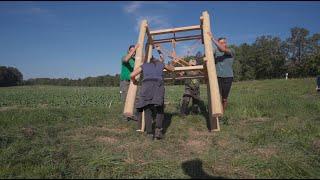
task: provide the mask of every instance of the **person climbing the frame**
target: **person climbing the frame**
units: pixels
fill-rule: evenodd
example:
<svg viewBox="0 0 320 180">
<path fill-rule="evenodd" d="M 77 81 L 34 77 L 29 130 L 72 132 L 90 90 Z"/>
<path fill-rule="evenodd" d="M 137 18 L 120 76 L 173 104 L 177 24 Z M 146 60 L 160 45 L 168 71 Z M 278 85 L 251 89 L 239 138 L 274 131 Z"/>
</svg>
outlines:
<svg viewBox="0 0 320 180">
<path fill-rule="evenodd" d="M 180 111 L 181 116 L 186 116 L 188 113 L 188 106 L 191 99 L 192 99 L 192 113 L 198 114 L 201 110 L 201 105 L 200 103 L 202 102 L 200 96 L 200 80 L 195 78 L 193 79 L 189 79 L 185 80 L 185 90 L 183 95 L 182 100 Z M 200 60 L 202 57 L 201 53 L 199 51 L 196 55 L 196 58 L 194 59 L 189 60 L 189 65 L 192 66 L 198 65 L 200 64 Z M 199 71 L 188 71 L 186 72 L 182 72 L 181 71 L 180 76 L 184 75 L 193 76 L 199 75 L 203 74 Z"/>
<path fill-rule="evenodd" d="M 234 49 L 228 47 L 226 38 L 222 37 L 217 40 L 216 41 L 210 31 L 208 34 L 214 43 L 215 52 L 214 54 L 215 58 L 216 70 L 217 74 L 220 93 L 222 97 L 223 112 L 224 112 L 227 106 L 227 101 L 228 97 L 232 84 L 234 75 L 233 74 L 233 68 L 232 66 L 234 61 L 235 53 Z"/>
<path fill-rule="evenodd" d="M 136 51 L 139 46 L 139 44 L 135 44 L 137 45 L 130 45 L 128 49 L 127 54 L 122 57 L 121 61 L 121 65 L 120 84 L 120 92 L 121 100 L 123 104 L 125 103 L 128 90 L 130 83 L 130 73 L 132 73 L 134 69 Z M 127 118 L 125 118 L 128 122 L 131 118 L 131 120 L 137 120 L 137 118 L 135 117 L 131 117 Z"/>
<path fill-rule="evenodd" d="M 136 85 L 137 83 L 136 76 L 142 73 L 143 75 L 143 79 L 141 84 L 141 88 L 139 100 L 137 102 L 136 106 L 138 113 L 138 119 L 141 119 L 143 110 L 145 114 L 145 119 L 147 135 L 148 136 L 153 139 L 162 139 L 163 135 L 162 130 L 163 130 L 164 110 L 164 99 L 165 91 L 163 73 L 164 68 L 169 71 L 174 71 L 174 68 L 170 65 L 164 65 L 164 57 L 162 54 L 160 46 L 156 46 L 157 50 L 160 55 L 160 61 L 152 56 L 149 63 L 145 62 L 139 67 L 134 70 L 131 74 L 131 79 Z M 152 110 L 155 110 L 156 118 L 156 127 L 155 132 L 153 135 L 152 122 Z M 139 129 L 142 125 L 138 123 Z"/>
</svg>

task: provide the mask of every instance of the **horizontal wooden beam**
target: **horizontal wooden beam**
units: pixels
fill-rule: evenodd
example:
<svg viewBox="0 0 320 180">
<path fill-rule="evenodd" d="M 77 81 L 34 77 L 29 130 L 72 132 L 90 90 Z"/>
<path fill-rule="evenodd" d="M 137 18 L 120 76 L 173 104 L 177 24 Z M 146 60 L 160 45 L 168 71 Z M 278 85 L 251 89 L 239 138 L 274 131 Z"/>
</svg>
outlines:
<svg viewBox="0 0 320 180">
<path fill-rule="evenodd" d="M 183 75 L 182 77 L 170 78 L 164 78 L 164 80 L 177 80 L 192 79 L 196 79 L 205 78 L 205 76 L 186 76 L 184 77 Z"/>
<path fill-rule="evenodd" d="M 174 67 L 174 71 L 179 71 L 194 70 L 203 70 L 203 68 L 204 70 L 203 65 L 198 65 L 196 66 L 192 66 L 178 67 Z M 165 68 L 164 71 L 167 71 Z"/>
<path fill-rule="evenodd" d="M 202 39 L 202 36 L 200 35 L 193 35 L 191 36 L 177 37 L 173 38 L 169 38 L 154 40 L 153 42 L 154 44 L 167 43 L 171 43 L 173 39 L 174 40 L 177 41 L 175 42 L 180 41 L 184 41 L 191 40 Z"/>
<path fill-rule="evenodd" d="M 164 34 L 173 33 L 187 31 L 196 30 L 200 30 L 200 25 L 193 25 L 195 26 L 190 26 L 175 28 L 167 29 L 159 30 L 155 30 L 150 32 L 151 35 L 157 35 Z"/>
</svg>

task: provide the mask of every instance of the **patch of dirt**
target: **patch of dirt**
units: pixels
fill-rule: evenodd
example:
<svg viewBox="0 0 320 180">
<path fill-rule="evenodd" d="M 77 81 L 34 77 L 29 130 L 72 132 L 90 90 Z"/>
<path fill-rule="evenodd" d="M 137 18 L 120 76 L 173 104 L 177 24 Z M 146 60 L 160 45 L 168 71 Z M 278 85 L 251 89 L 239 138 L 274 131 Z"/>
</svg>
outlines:
<svg viewBox="0 0 320 180">
<path fill-rule="evenodd" d="M 96 139 L 98 142 L 107 143 L 114 143 L 118 142 L 118 139 L 117 139 L 113 137 L 99 136 L 101 137 L 97 137 Z"/>
<path fill-rule="evenodd" d="M 157 149 L 152 152 L 156 153 L 154 154 L 160 157 L 164 157 L 168 155 L 168 152 L 165 150 L 161 149 Z"/>
<path fill-rule="evenodd" d="M 208 145 L 206 142 L 198 140 L 189 140 L 186 144 L 186 145 L 188 148 L 188 150 L 195 152 L 201 153 L 205 151 L 206 149 L 207 151 Z"/>
<path fill-rule="evenodd" d="M 116 147 L 117 150 L 122 151 L 128 151 L 126 150 L 130 149 L 134 151 L 138 151 L 142 150 L 143 152 L 143 149 L 147 149 L 149 147 L 150 143 L 146 141 L 136 141 L 132 142 L 133 141 L 129 142 L 128 142 L 120 145 Z"/>
<path fill-rule="evenodd" d="M 211 168 L 213 174 L 219 174 L 228 177 L 232 174 L 242 179 L 253 179 L 256 177 L 245 170 L 239 167 L 234 167 L 230 165 L 232 163 L 224 162 L 218 163 L 220 162 L 216 163 L 214 164 L 216 165 L 212 165 Z"/>
<path fill-rule="evenodd" d="M 127 128 L 114 128 L 112 129 L 108 129 L 108 131 L 116 133 L 125 133 L 129 131 L 129 129 Z"/>
<path fill-rule="evenodd" d="M 49 107 L 47 106 L 50 104 L 45 103 L 38 105 L 43 108 Z"/>
<path fill-rule="evenodd" d="M 72 135 L 66 136 L 72 140 L 76 141 L 80 141 L 78 140 L 83 141 L 90 139 L 89 138 L 89 136 L 85 135 L 86 134 L 77 133 Z"/>
<path fill-rule="evenodd" d="M 35 134 L 35 129 L 33 128 L 22 128 L 22 131 L 25 137 L 28 138 L 32 138 Z"/>
<path fill-rule="evenodd" d="M 14 109 L 18 109 L 20 107 L 16 106 L 8 106 L 4 107 L 0 107 L 0 112 L 2 112 Z M 21 107 L 20 109 L 22 109 Z"/>
<path fill-rule="evenodd" d="M 255 155 L 257 155 L 265 159 L 268 159 L 272 157 L 272 156 L 277 154 L 278 152 L 278 151 L 277 147 L 273 146 L 267 146 L 269 147 L 257 148 L 253 149 L 253 152 L 251 152 Z"/>
<path fill-rule="evenodd" d="M 205 136 L 209 136 L 209 133 L 206 131 L 205 130 L 201 131 L 197 131 L 192 128 L 189 128 L 189 133 L 190 137 L 196 137 Z"/>
<path fill-rule="evenodd" d="M 100 127 L 90 126 L 85 128 L 81 128 L 78 130 L 83 132 L 90 133 L 93 131 L 108 131 L 114 133 L 124 133 L 129 131 L 129 129 L 127 128 L 114 128 Z"/>
<path fill-rule="evenodd" d="M 255 123 L 261 123 L 266 122 L 270 120 L 270 118 L 266 117 L 259 117 L 257 118 L 253 118 L 240 120 L 241 125 L 242 124 Z"/>
<path fill-rule="evenodd" d="M 0 112 L 2 112 L 12 110 L 18 110 L 16 109 L 23 110 L 33 110 L 39 108 L 37 107 L 31 107 L 15 106 L 7 106 L 5 107 L 0 107 Z M 44 108 L 48 107 L 48 104 L 40 104 L 39 106 L 40 108 Z"/>
<path fill-rule="evenodd" d="M 320 153 L 320 139 L 317 139 L 313 141 L 312 146 L 315 151 L 319 153 Z"/>
<path fill-rule="evenodd" d="M 220 141 L 219 139 L 216 143 L 218 146 L 224 149 L 228 148 L 229 144 L 230 145 L 228 140 L 222 139 Z"/>
</svg>

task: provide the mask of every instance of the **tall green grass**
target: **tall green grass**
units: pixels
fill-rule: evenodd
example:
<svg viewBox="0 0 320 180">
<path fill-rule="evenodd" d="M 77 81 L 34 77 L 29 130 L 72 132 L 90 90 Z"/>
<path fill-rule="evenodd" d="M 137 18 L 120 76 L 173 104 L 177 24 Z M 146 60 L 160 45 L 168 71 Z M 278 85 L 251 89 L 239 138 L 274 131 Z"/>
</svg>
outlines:
<svg viewBox="0 0 320 180">
<path fill-rule="evenodd" d="M 123 121 L 121 116 L 122 110 L 119 93 L 119 88 L 86 87 L 29 86 L 0 88 L 0 178 L 188 178 L 192 177 L 199 178 L 203 177 L 210 178 L 320 178 L 320 95 L 315 90 L 315 80 L 311 78 L 284 80 L 280 79 L 272 80 L 237 82 L 233 84 L 230 95 L 228 108 L 224 115 L 220 132 L 208 133 L 206 125 L 206 118 L 202 115 L 190 115 L 184 118 L 178 116 L 180 99 L 183 92 L 183 86 L 172 86 L 166 87 L 166 129 L 165 138 L 160 141 L 152 141 L 142 134 L 135 131 L 137 123 Z M 201 86 L 201 97 L 207 105 L 206 86 Z"/>
</svg>

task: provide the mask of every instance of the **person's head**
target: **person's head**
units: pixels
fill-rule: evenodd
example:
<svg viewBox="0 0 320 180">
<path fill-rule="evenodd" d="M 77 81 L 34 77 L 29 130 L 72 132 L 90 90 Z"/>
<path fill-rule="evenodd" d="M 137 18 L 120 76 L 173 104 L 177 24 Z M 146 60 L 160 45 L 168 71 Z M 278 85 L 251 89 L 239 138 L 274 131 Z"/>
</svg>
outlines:
<svg viewBox="0 0 320 180">
<path fill-rule="evenodd" d="M 227 46 L 227 41 L 225 37 L 221 37 L 218 39 L 218 43 L 221 45 L 226 48 L 228 45 Z"/>
<path fill-rule="evenodd" d="M 191 59 L 190 61 L 189 59 L 189 64 L 190 66 L 194 66 L 197 65 L 197 61 L 195 59 Z"/>
<path fill-rule="evenodd" d="M 134 51 L 135 45 L 130 45 L 128 49 L 128 52 L 130 52 Z M 135 52 L 134 52 L 132 56 L 135 56 Z"/>
<path fill-rule="evenodd" d="M 200 64 L 201 62 L 201 60 L 203 57 L 202 53 L 199 51 L 196 53 L 195 59 L 197 64 Z"/>
</svg>

